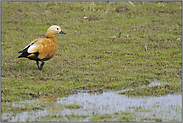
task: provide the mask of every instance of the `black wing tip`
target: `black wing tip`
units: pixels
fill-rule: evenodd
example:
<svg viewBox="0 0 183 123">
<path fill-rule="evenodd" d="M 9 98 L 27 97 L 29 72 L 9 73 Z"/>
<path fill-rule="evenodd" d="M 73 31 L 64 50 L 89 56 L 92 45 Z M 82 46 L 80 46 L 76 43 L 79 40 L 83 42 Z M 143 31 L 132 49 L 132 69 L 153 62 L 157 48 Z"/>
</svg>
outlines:
<svg viewBox="0 0 183 123">
<path fill-rule="evenodd" d="M 20 57 L 19 55 L 18 58 L 19 58 L 23 57 L 21 53 Z"/>
<path fill-rule="evenodd" d="M 17 53 L 23 53 L 19 56 L 17 57 L 19 58 L 28 56 L 28 53 L 21 51 Z"/>
</svg>

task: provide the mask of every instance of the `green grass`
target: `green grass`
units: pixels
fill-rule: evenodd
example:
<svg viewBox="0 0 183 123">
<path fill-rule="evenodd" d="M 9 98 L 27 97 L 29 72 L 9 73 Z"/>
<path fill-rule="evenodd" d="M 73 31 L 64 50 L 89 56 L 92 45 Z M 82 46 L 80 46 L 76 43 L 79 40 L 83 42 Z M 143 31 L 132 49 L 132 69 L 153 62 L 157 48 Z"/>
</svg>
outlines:
<svg viewBox="0 0 183 123">
<path fill-rule="evenodd" d="M 171 89 L 165 91 L 170 92 L 182 92 L 182 80 L 182 15 L 181 17 L 182 6 L 182 2 L 147 2 L 143 1 L 139 2 L 132 2 L 137 6 L 133 7 L 128 1 L 108 2 L 68 2 L 64 1 L 50 2 L 34 2 L 30 1 L 24 2 L 1 1 L 1 6 L 1 92 L 1 102 L 10 102 L 23 99 L 30 99 L 38 97 L 39 91 L 44 95 L 63 97 L 71 91 L 79 89 L 85 89 L 93 91 L 110 90 L 119 90 L 130 87 L 134 87 L 143 85 L 155 80 L 166 81 Z M 20 51 L 33 40 L 40 37 L 45 37 L 46 30 L 52 25 L 59 25 L 67 35 L 56 35 L 58 43 L 58 52 L 51 60 L 46 61 L 42 71 L 39 71 L 35 61 L 31 61 L 27 59 L 18 59 L 18 51 Z M 129 9 L 126 11 L 117 12 L 116 9 L 119 6 L 125 6 Z M 158 92 L 161 87 L 153 88 Z M 118 38 L 120 31 L 122 35 Z"/>
<path fill-rule="evenodd" d="M 89 121 L 92 122 L 112 122 L 113 120 L 113 116 L 110 114 L 104 114 L 98 115 L 100 114 L 95 114 L 94 116 L 93 114 Z"/>
<path fill-rule="evenodd" d="M 97 114 L 91 115 L 93 116 L 89 118 L 89 121 L 92 122 L 135 122 L 136 120 L 135 121 L 136 116 L 132 113 L 126 112 L 117 112 L 113 114 Z"/>
<path fill-rule="evenodd" d="M 167 85 L 158 85 L 150 87 L 139 88 L 137 89 L 129 90 L 125 92 L 121 92 L 118 94 L 124 94 L 136 96 L 157 96 L 169 94 L 173 94 L 174 93 L 176 89 L 181 91 L 180 87 L 173 85 L 169 86 L 171 85 L 165 84 Z"/>
<path fill-rule="evenodd" d="M 163 122 L 163 119 L 159 118 L 153 118 L 147 117 L 140 120 L 146 120 L 158 122 Z"/>
<path fill-rule="evenodd" d="M 79 109 L 83 107 L 81 105 L 73 104 L 67 104 L 69 105 L 64 105 L 65 108 L 72 109 Z"/>
<path fill-rule="evenodd" d="M 16 113 L 20 113 L 26 111 L 38 110 L 42 110 L 49 106 L 50 107 L 48 104 L 49 103 L 41 103 L 35 102 L 34 104 L 24 103 L 17 103 L 17 106 L 14 106 L 10 103 L 4 103 L 4 102 L 0 105 L 2 106 L 1 110 L 2 114 L 5 112 L 13 112 L 16 116 Z"/>
</svg>

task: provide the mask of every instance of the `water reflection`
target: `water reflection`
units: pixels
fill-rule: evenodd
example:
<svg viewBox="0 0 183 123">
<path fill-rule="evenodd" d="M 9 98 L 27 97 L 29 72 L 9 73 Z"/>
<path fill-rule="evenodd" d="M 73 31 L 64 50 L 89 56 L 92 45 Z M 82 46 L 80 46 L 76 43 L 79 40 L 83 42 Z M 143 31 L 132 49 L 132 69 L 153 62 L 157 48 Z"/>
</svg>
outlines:
<svg viewBox="0 0 183 123">
<path fill-rule="evenodd" d="M 94 113 L 102 114 L 106 114 L 104 113 L 110 114 L 123 111 L 124 112 L 128 111 L 129 112 L 134 112 L 134 111 L 138 114 L 137 121 L 139 121 L 142 117 L 154 115 L 154 114 L 158 117 L 162 117 L 165 121 L 169 121 L 172 119 L 181 119 L 182 99 L 182 95 L 169 95 L 157 97 L 129 97 L 125 95 L 120 95 L 116 92 L 105 92 L 101 94 L 98 94 L 78 93 L 77 95 L 73 95 L 66 98 L 60 98 L 57 103 L 68 104 L 72 104 L 74 103 L 79 104 L 83 106 L 83 108 L 76 111 L 75 112 L 81 114 L 79 115 L 86 114 L 90 115 Z M 176 112 L 178 108 L 179 112 Z M 136 110 L 139 109 L 139 111 Z"/>
<path fill-rule="evenodd" d="M 137 121 L 145 121 L 141 119 L 147 117 L 153 117 L 162 118 L 164 122 L 165 121 L 171 121 L 175 119 L 179 121 L 180 122 L 182 118 L 181 119 L 182 103 L 182 95 L 180 94 L 169 95 L 157 97 L 129 97 L 125 95 L 119 95 L 118 92 L 104 92 L 101 94 L 90 94 L 86 92 L 88 91 L 81 91 L 77 94 L 68 96 L 69 97 L 57 98 L 41 98 L 37 100 L 27 101 L 31 103 L 38 101 L 41 102 L 50 101 L 50 107 L 44 110 L 30 111 L 26 111 L 15 115 L 15 116 L 11 115 L 11 112 L 9 112 L 3 113 L 2 118 L 7 119 L 8 115 L 10 117 L 8 121 L 15 122 L 19 121 L 24 122 L 29 118 L 29 121 L 33 121 L 37 118 L 46 116 L 50 115 L 54 113 L 60 115 L 62 115 L 62 119 L 65 121 L 69 121 L 69 120 L 66 116 L 75 114 L 80 116 L 83 115 L 88 116 L 82 119 L 75 119 L 72 121 L 82 121 L 87 122 L 91 116 L 97 113 L 98 114 L 113 114 L 117 112 L 128 112 L 133 113 Z M 68 105 L 69 104 L 77 104 L 82 106 L 82 108 L 76 109 L 69 109 L 64 107 L 64 105 Z M 57 122 L 57 119 L 52 120 Z M 12 104 L 16 107 L 18 105 Z"/>
</svg>

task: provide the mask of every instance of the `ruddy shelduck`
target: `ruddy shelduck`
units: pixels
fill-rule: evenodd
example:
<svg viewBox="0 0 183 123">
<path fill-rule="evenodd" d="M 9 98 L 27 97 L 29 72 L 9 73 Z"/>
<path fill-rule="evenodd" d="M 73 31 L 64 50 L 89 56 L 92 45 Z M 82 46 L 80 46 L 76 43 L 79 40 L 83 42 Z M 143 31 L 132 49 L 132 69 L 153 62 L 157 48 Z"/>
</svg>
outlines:
<svg viewBox="0 0 183 123">
<path fill-rule="evenodd" d="M 26 57 L 24 58 L 29 58 L 31 60 L 35 60 L 37 64 L 39 70 L 42 70 L 44 63 L 44 61 L 51 59 L 56 53 L 57 51 L 57 41 L 55 37 L 55 34 L 59 34 L 57 33 L 63 34 L 67 34 L 63 32 L 59 26 L 54 25 L 50 27 L 49 27 L 46 33 L 46 38 L 38 38 L 34 40 L 21 51 L 17 53 L 23 53 L 17 58 Z M 43 62 L 42 63 L 41 66 L 39 66 L 39 61 Z"/>
</svg>

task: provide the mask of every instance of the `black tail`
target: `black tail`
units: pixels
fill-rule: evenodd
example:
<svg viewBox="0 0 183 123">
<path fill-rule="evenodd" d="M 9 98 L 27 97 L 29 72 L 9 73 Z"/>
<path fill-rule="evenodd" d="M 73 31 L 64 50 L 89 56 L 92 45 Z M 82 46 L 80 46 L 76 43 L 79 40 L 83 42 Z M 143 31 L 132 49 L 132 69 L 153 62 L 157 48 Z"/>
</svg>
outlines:
<svg viewBox="0 0 183 123">
<path fill-rule="evenodd" d="M 22 51 L 18 52 L 19 53 L 23 53 L 19 56 L 17 57 L 19 58 L 24 57 L 28 57 L 26 56 L 30 55 L 30 53 Z"/>
<path fill-rule="evenodd" d="M 22 53 L 24 51 L 20 51 L 17 53 Z"/>
<path fill-rule="evenodd" d="M 37 56 L 38 58 L 39 52 L 31 53 L 26 52 L 28 51 L 21 51 L 17 53 L 23 53 L 19 56 L 18 57 L 18 58 L 25 57 L 29 56 L 30 54 L 34 54 L 36 58 Z M 31 59 L 30 57 L 29 59 Z"/>
<path fill-rule="evenodd" d="M 32 53 L 28 53 L 27 51 L 29 47 L 35 43 L 35 42 L 32 43 L 26 46 L 23 50 L 18 52 L 19 53 L 23 53 L 19 56 L 18 57 L 18 58 L 25 57 L 26 57 Z"/>
</svg>

